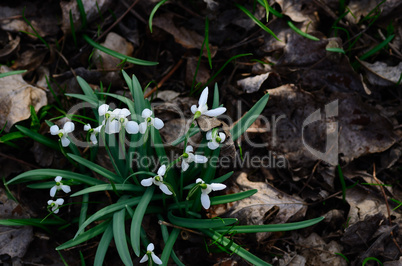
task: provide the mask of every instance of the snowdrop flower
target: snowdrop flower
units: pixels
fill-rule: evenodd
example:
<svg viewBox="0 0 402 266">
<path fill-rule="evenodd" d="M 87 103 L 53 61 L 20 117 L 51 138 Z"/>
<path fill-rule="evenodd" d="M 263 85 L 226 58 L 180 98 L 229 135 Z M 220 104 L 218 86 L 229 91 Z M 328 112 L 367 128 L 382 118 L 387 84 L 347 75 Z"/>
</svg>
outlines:
<svg viewBox="0 0 402 266">
<path fill-rule="evenodd" d="M 203 115 L 214 117 L 218 116 L 226 112 L 226 108 L 222 107 L 220 107 L 210 110 L 208 110 L 207 102 L 208 98 L 208 87 L 206 87 L 202 92 L 199 99 L 198 103 L 198 107 L 195 105 L 191 106 L 191 110 L 194 115 L 195 119 Z"/>
<path fill-rule="evenodd" d="M 47 202 L 48 204 L 51 208 L 52 212 L 54 212 L 56 215 L 59 211 L 59 206 L 60 206 L 64 203 L 64 199 L 57 199 L 56 201 L 50 200 Z"/>
<path fill-rule="evenodd" d="M 205 182 L 200 178 L 199 177 L 196 181 L 197 184 L 200 184 L 201 189 L 202 193 L 201 196 L 201 200 L 202 206 L 206 209 L 208 209 L 210 206 L 210 199 L 208 194 L 212 191 L 216 191 L 225 189 L 226 187 L 226 185 L 218 183 L 205 184 Z"/>
<path fill-rule="evenodd" d="M 151 243 L 147 246 L 147 251 L 145 255 L 144 255 L 140 261 L 140 263 L 142 263 L 148 261 L 149 257 L 151 257 L 154 263 L 155 263 L 161 266 L 162 262 L 159 257 L 156 256 L 153 251 L 154 249 L 154 245 L 155 244 Z"/>
<path fill-rule="evenodd" d="M 126 108 L 121 109 L 117 108 L 116 108 L 116 109 L 112 111 L 111 116 L 110 116 L 108 125 L 105 129 L 105 131 L 109 134 L 121 132 L 120 131 L 123 126 L 129 134 L 137 134 L 139 130 L 139 127 L 137 122 L 133 121 L 128 121 L 127 116 L 128 116 L 132 113 Z"/>
<path fill-rule="evenodd" d="M 165 175 L 166 171 L 166 165 L 162 165 L 158 170 L 157 175 L 153 177 L 145 179 L 143 179 L 140 184 L 146 187 L 150 186 L 153 184 L 157 185 L 162 191 L 164 193 L 167 195 L 171 195 L 173 194 L 169 189 L 163 182 L 163 176 Z"/>
<path fill-rule="evenodd" d="M 57 191 L 62 190 L 66 193 L 72 192 L 70 186 L 66 185 L 65 185 L 61 182 L 62 178 L 61 176 L 56 176 L 55 180 L 56 184 L 56 185 L 51 188 L 50 191 L 50 196 L 53 197 L 55 196 L 56 192 Z"/>
<path fill-rule="evenodd" d="M 96 136 L 101 131 L 102 125 L 97 127 L 93 129 L 91 128 L 90 124 L 86 124 L 85 126 L 84 124 L 84 131 L 88 131 L 91 134 L 90 137 L 91 142 L 95 145 L 98 143 Z"/>
<path fill-rule="evenodd" d="M 141 134 L 145 134 L 146 130 L 147 130 L 148 126 L 152 125 L 153 126 L 158 130 L 161 130 L 159 129 L 163 128 L 164 124 L 162 120 L 158 118 L 155 118 L 151 117 L 153 112 L 149 109 L 147 108 L 142 111 L 142 116 L 145 120 L 144 122 L 140 123 L 139 128 L 139 130 Z"/>
<path fill-rule="evenodd" d="M 193 150 L 193 148 L 191 145 L 187 146 L 185 152 L 182 156 L 182 170 L 185 171 L 189 168 L 189 164 L 192 162 L 199 163 L 204 163 L 208 161 L 208 160 L 209 159 L 202 155 L 194 155 Z"/>
<path fill-rule="evenodd" d="M 50 133 L 53 135 L 57 135 L 60 137 L 61 143 L 63 147 L 67 147 L 70 143 L 70 141 L 67 137 L 67 134 L 73 132 L 75 128 L 75 127 L 74 123 L 70 122 L 66 122 L 63 127 L 63 129 L 58 129 L 60 128 L 56 125 L 51 126 L 50 129 Z"/>
<path fill-rule="evenodd" d="M 213 130 L 208 131 L 206 135 L 206 139 L 210 141 L 207 144 L 209 149 L 214 150 L 218 148 L 220 143 L 222 143 L 225 141 L 226 137 L 225 133 L 221 132 L 219 132 L 219 134 L 217 129 L 213 129 Z"/>
</svg>

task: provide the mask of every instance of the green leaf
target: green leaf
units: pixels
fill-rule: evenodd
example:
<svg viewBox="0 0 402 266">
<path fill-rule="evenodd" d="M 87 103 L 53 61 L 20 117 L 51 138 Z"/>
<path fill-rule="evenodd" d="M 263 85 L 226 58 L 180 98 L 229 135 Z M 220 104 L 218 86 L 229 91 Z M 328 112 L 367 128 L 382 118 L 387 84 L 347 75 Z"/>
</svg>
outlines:
<svg viewBox="0 0 402 266">
<path fill-rule="evenodd" d="M 210 196 L 211 204 L 212 205 L 225 204 L 231 202 L 237 201 L 251 196 L 258 192 L 258 190 L 257 189 L 253 189 L 251 190 L 245 191 L 237 193 L 226 195 L 211 197 Z"/>
<path fill-rule="evenodd" d="M 164 4 L 167 0 L 163 0 L 161 1 L 156 5 L 155 6 L 152 10 L 149 18 L 149 27 L 151 34 L 152 32 L 152 21 L 154 16 L 156 12 L 159 8 L 160 6 Z"/>
<path fill-rule="evenodd" d="M 122 191 L 141 192 L 145 191 L 145 188 L 143 187 L 131 184 L 114 184 L 114 186 L 110 184 L 100 184 L 102 185 L 98 185 L 86 188 L 75 193 L 71 195 L 70 196 L 70 197 L 74 197 L 79 196 L 85 194 L 102 191 L 109 191 L 113 190 Z M 54 186 L 54 181 L 53 184 Z"/>
<path fill-rule="evenodd" d="M 248 16 L 260 27 L 268 33 L 277 40 L 280 41 L 281 41 L 275 34 L 274 32 L 273 32 L 260 21 L 249 11 L 244 7 L 236 3 L 234 4 L 240 9 Z"/>
<path fill-rule="evenodd" d="M 142 220 L 148 205 L 152 198 L 154 192 L 155 186 L 150 186 L 145 192 L 141 198 L 140 202 L 135 210 L 132 220 L 130 232 L 131 242 L 135 255 L 138 256 L 140 255 L 140 235 Z"/>
<path fill-rule="evenodd" d="M 96 94 L 105 95 L 106 95 L 114 98 L 122 102 L 127 105 L 128 109 L 130 110 L 131 114 L 135 114 L 134 104 L 131 100 L 124 96 L 111 93 L 103 93 L 99 92 Z"/>
<path fill-rule="evenodd" d="M 251 125 L 258 117 L 264 109 L 267 103 L 269 98 L 269 94 L 266 94 L 234 125 L 231 129 L 230 131 L 233 141 L 237 140 Z"/>
<path fill-rule="evenodd" d="M 185 140 L 186 136 L 184 135 L 180 137 L 171 143 L 172 146 L 175 146 L 179 144 Z M 197 128 L 191 128 L 189 134 L 189 138 L 200 132 L 200 130 L 197 126 Z"/>
<path fill-rule="evenodd" d="M 19 70 L 15 71 L 11 71 L 3 73 L 0 73 L 0 78 L 6 77 L 8 76 L 21 74 L 27 72 L 27 70 Z"/>
<path fill-rule="evenodd" d="M 97 173 L 116 183 L 123 183 L 124 179 L 120 176 L 119 176 L 112 172 L 94 163 L 79 156 L 69 153 L 67 153 L 68 157 L 69 157 L 74 160 L 80 164 Z"/>
<path fill-rule="evenodd" d="M 0 225 L 7 226 L 34 226 L 42 229 L 46 231 L 50 232 L 49 228 L 48 227 L 52 225 L 61 225 L 66 223 L 64 220 L 60 219 L 61 220 L 47 219 L 45 220 L 33 218 L 28 218 L 30 219 L 0 219 Z"/>
<path fill-rule="evenodd" d="M 79 99 L 80 100 L 82 100 L 91 104 L 92 106 L 97 107 L 99 102 L 99 100 L 93 100 L 92 97 L 88 97 L 87 95 L 80 94 L 66 93 L 65 96 L 67 96 Z"/>
<path fill-rule="evenodd" d="M 23 133 L 23 134 L 44 145 L 55 150 L 60 150 L 60 146 L 59 146 L 58 142 L 55 141 L 36 132 L 22 126 L 18 125 L 16 125 L 16 128 Z"/>
<path fill-rule="evenodd" d="M 95 237 L 105 231 L 108 227 L 111 222 L 110 218 L 109 220 L 106 221 L 84 232 L 78 236 L 73 239 L 70 240 L 57 247 L 56 246 L 56 250 L 61 250 L 76 246 Z"/>
<path fill-rule="evenodd" d="M 291 29 L 295 31 L 298 34 L 308 39 L 316 41 L 320 41 L 321 40 L 316 37 L 302 31 L 298 28 L 289 20 L 288 19 L 287 23 Z"/>
<path fill-rule="evenodd" d="M 149 66 L 153 66 L 158 64 L 158 62 L 154 62 L 142 60 L 127 56 L 112 50 L 101 45 L 97 43 L 90 38 L 86 35 L 84 33 L 83 38 L 88 44 L 89 44 L 95 48 L 107 54 L 130 63 L 138 65 Z"/>
<path fill-rule="evenodd" d="M 335 52 L 345 54 L 345 52 L 342 48 L 334 47 L 329 47 L 325 49 L 330 52 Z"/>
<path fill-rule="evenodd" d="M 359 58 L 360 60 L 364 60 L 368 58 L 376 53 L 386 46 L 389 42 L 391 42 L 395 35 L 391 35 L 387 37 L 386 40 L 385 40 L 375 47 L 364 54 L 360 57 Z"/>
<path fill-rule="evenodd" d="M 231 251 L 235 253 L 239 256 L 246 260 L 253 265 L 255 265 L 264 266 L 262 265 L 270 266 L 270 264 L 262 260 L 249 252 L 235 243 L 212 229 L 199 229 L 199 231 L 210 237 L 218 243 L 225 247 L 229 248 L 230 250 Z"/>
<path fill-rule="evenodd" d="M 113 218 L 113 229 L 114 241 L 116 245 L 116 248 L 121 259 L 125 265 L 133 265 L 127 243 L 126 235 L 125 230 L 125 213 L 126 209 L 124 208 L 119 211 L 114 213 Z"/>
<path fill-rule="evenodd" d="M 88 83 L 82 78 L 78 76 L 77 77 L 77 81 L 79 84 L 81 88 L 85 95 L 91 99 L 91 100 L 96 102 L 98 105 L 98 99 L 94 92 L 94 91 Z"/>
<path fill-rule="evenodd" d="M 19 139 L 25 137 L 26 135 L 19 131 L 15 132 L 11 132 L 0 137 L 0 143 L 3 143 L 17 139 Z"/>
<path fill-rule="evenodd" d="M 188 228 L 194 228 L 198 229 L 205 228 L 216 228 L 221 227 L 226 225 L 230 225 L 235 223 L 239 220 L 235 218 L 225 218 L 203 219 L 198 219 L 186 218 L 178 217 L 173 215 L 171 211 L 168 214 L 168 218 L 172 224 L 183 227 Z"/>
<path fill-rule="evenodd" d="M 173 229 L 168 239 L 165 243 L 165 246 L 162 253 L 161 259 L 163 263 L 162 265 L 165 266 L 167 265 L 173 249 L 174 243 L 175 243 L 177 238 L 181 231 L 181 230 L 177 228 L 173 228 Z"/>
<path fill-rule="evenodd" d="M 220 233 L 224 233 L 230 231 L 230 232 L 243 233 L 247 233 L 270 232 L 277 232 L 290 231 L 305 228 L 313 225 L 318 223 L 324 219 L 324 217 L 320 217 L 308 220 L 299 222 L 280 224 L 257 225 L 234 226 L 233 227 L 217 228 L 216 227 L 215 231 Z"/>
<path fill-rule="evenodd" d="M 102 266 L 104 261 L 105 256 L 108 249 L 111 241 L 113 237 L 113 225 L 110 221 L 109 224 L 102 237 L 98 245 L 94 260 L 94 266 Z"/>
<path fill-rule="evenodd" d="M 14 184 L 31 181 L 40 180 L 45 180 L 49 178 L 54 178 L 57 176 L 61 176 L 65 179 L 69 179 L 81 182 L 90 185 L 94 185 L 103 184 L 106 182 L 81 174 L 75 173 L 70 171 L 55 169 L 37 169 L 28 171 L 21 174 L 8 181 L 6 184 Z"/>
</svg>

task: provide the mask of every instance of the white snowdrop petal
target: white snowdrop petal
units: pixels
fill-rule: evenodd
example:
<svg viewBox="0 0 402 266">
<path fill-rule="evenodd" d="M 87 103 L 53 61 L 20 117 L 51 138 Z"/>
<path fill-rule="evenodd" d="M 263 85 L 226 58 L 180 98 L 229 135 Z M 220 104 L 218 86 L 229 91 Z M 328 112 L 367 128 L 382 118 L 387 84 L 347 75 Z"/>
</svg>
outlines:
<svg viewBox="0 0 402 266">
<path fill-rule="evenodd" d="M 70 186 L 66 185 L 62 185 L 61 188 L 63 191 L 63 192 L 67 193 L 71 192 L 71 190 Z"/>
<path fill-rule="evenodd" d="M 196 183 L 201 183 L 199 182 L 204 183 L 204 182 L 201 178 L 197 178 L 196 181 Z"/>
<path fill-rule="evenodd" d="M 151 251 L 151 253 L 154 249 L 154 245 L 155 244 L 151 243 L 149 245 L 148 243 L 147 250 L 147 251 Z"/>
<path fill-rule="evenodd" d="M 102 104 L 102 105 L 98 107 L 98 113 L 100 116 L 104 116 L 108 110 L 109 109 L 109 105 L 105 104 Z"/>
<path fill-rule="evenodd" d="M 194 155 L 194 162 L 199 163 L 206 163 L 208 160 L 208 158 L 202 155 Z"/>
<path fill-rule="evenodd" d="M 163 193 L 167 195 L 171 195 L 173 194 L 165 184 L 161 184 L 159 187 Z"/>
<path fill-rule="evenodd" d="M 208 98 L 208 87 L 206 87 L 202 92 L 200 96 L 198 104 L 199 104 L 199 107 L 206 105 Z"/>
<path fill-rule="evenodd" d="M 151 253 L 152 260 L 157 264 L 160 265 L 162 264 L 162 261 L 153 253 Z"/>
<path fill-rule="evenodd" d="M 50 127 L 50 133 L 53 135 L 57 135 L 58 134 L 60 129 L 59 128 L 57 125 L 54 125 Z"/>
<path fill-rule="evenodd" d="M 112 120 L 114 121 L 111 121 L 106 124 L 105 131 L 108 134 L 114 134 L 119 132 L 120 130 L 120 126 L 121 126 L 119 122 L 116 120 Z"/>
<path fill-rule="evenodd" d="M 206 138 L 207 140 L 211 140 L 212 138 L 212 130 L 208 131 L 206 134 Z"/>
<path fill-rule="evenodd" d="M 56 214 L 59 212 L 58 206 L 57 208 L 56 206 L 52 208 L 52 212 Z"/>
<path fill-rule="evenodd" d="M 150 178 L 144 179 L 141 181 L 141 185 L 147 187 L 152 185 L 153 183 L 153 179 L 152 177 Z"/>
<path fill-rule="evenodd" d="M 210 199 L 208 195 L 209 194 L 206 194 L 202 193 L 201 196 L 201 200 L 202 206 L 206 209 L 208 209 L 210 206 Z"/>
<path fill-rule="evenodd" d="M 219 144 L 215 143 L 217 142 L 211 141 L 207 143 L 209 149 L 214 150 L 218 148 L 219 146 Z"/>
<path fill-rule="evenodd" d="M 91 134 L 90 137 L 91 142 L 95 145 L 98 143 L 97 139 L 95 134 Z"/>
<path fill-rule="evenodd" d="M 66 137 L 65 136 L 61 138 L 61 143 L 63 147 L 67 147 L 70 143 L 70 140 Z"/>
<path fill-rule="evenodd" d="M 141 123 L 140 123 L 139 127 L 139 131 L 141 134 L 145 134 L 145 133 L 147 129 L 147 122 L 143 122 Z"/>
<path fill-rule="evenodd" d="M 55 196 L 57 190 L 57 186 L 53 186 L 50 190 L 50 196 L 53 197 Z"/>
<path fill-rule="evenodd" d="M 189 168 L 189 165 L 186 160 L 183 160 L 182 163 L 182 170 L 185 171 Z"/>
<path fill-rule="evenodd" d="M 58 199 L 54 202 L 58 205 L 62 205 L 64 203 L 64 199 L 60 198 L 61 199 Z"/>
<path fill-rule="evenodd" d="M 219 136 L 221 139 L 221 143 L 223 143 L 225 141 L 226 137 L 225 133 L 221 132 L 220 131 Z"/>
<path fill-rule="evenodd" d="M 140 263 L 142 263 L 148 261 L 148 256 L 149 255 L 145 254 L 140 261 Z"/>
<path fill-rule="evenodd" d="M 226 188 L 226 185 L 218 183 L 213 183 L 209 185 L 213 191 L 215 191 L 222 190 Z"/>
<path fill-rule="evenodd" d="M 53 202 L 53 200 L 48 200 L 47 203 L 49 205 L 51 205 Z"/>
<path fill-rule="evenodd" d="M 138 123 L 137 123 L 134 121 L 128 121 L 125 126 L 125 128 L 127 132 L 127 133 L 132 134 L 137 134 L 139 131 L 139 127 Z"/>
<path fill-rule="evenodd" d="M 226 113 L 226 108 L 224 107 L 220 107 L 210 110 L 207 111 L 203 113 L 203 114 L 207 116 L 214 117 L 218 116 L 224 113 L 225 111 Z"/>
<path fill-rule="evenodd" d="M 125 117 L 129 116 L 131 113 L 127 108 L 123 108 L 123 110 L 122 108 L 119 115 Z"/>
<path fill-rule="evenodd" d="M 149 109 L 147 108 L 143 110 L 142 113 L 142 117 L 146 119 L 147 118 L 151 116 L 152 115 L 152 111 Z"/>
<path fill-rule="evenodd" d="M 89 131 L 91 129 L 91 125 L 90 124 L 86 124 L 85 126 L 84 124 L 84 131 Z"/>
<path fill-rule="evenodd" d="M 192 105 L 191 107 L 191 111 L 194 115 L 195 114 L 197 110 L 197 106 L 196 105 Z"/>
<path fill-rule="evenodd" d="M 164 124 L 162 120 L 158 118 L 154 118 L 153 124 L 156 129 L 159 130 L 162 128 L 163 128 Z"/>
<path fill-rule="evenodd" d="M 193 147 L 190 145 L 189 144 L 186 148 L 185 152 L 188 153 L 192 153 L 193 151 Z"/>
<path fill-rule="evenodd" d="M 164 175 L 166 171 L 166 165 L 162 165 L 158 170 L 158 172 L 157 172 L 159 176 L 164 176 Z"/>
<path fill-rule="evenodd" d="M 62 178 L 61 176 L 56 176 L 54 180 L 56 181 L 54 182 L 59 182 L 63 179 Z"/>
<path fill-rule="evenodd" d="M 70 133 L 74 131 L 75 127 L 74 123 L 72 122 L 66 122 L 63 127 L 63 129 L 65 132 L 66 133 Z"/>
</svg>

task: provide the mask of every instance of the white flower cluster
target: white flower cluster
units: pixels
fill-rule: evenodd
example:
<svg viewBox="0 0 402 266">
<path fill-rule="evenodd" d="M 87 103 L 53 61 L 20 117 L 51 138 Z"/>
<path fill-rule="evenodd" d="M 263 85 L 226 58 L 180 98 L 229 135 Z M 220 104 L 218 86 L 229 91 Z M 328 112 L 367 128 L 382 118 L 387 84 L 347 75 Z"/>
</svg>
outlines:
<svg viewBox="0 0 402 266">
<path fill-rule="evenodd" d="M 50 189 L 50 196 L 53 197 L 55 196 L 57 191 L 61 190 L 66 193 L 72 192 L 70 186 L 63 184 L 61 176 L 56 176 L 55 180 L 56 184 Z M 59 211 L 60 206 L 63 205 L 64 201 L 64 199 L 60 198 L 55 200 L 50 200 L 47 202 L 53 213 L 57 214 Z"/>
</svg>

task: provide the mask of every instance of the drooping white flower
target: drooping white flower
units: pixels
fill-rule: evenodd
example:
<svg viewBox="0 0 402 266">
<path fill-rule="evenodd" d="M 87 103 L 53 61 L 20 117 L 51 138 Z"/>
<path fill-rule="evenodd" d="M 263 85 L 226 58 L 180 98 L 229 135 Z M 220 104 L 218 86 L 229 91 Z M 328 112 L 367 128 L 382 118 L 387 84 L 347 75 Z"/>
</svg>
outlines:
<svg viewBox="0 0 402 266">
<path fill-rule="evenodd" d="M 70 140 L 67 138 L 68 134 L 74 131 L 75 127 L 74 123 L 73 123 L 69 121 L 64 124 L 63 129 L 58 129 L 60 128 L 56 125 L 51 126 L 50 129 L 50 133 L 53 135 L 57 135 L 60 137 L 61 143 L 63 147 L 67 147 L 70 143 Z"/>
<path fill-rule="evenodd" d="M 194 118 L 197 118 L 203 115 L 214 117 L 218 116 L 226 112 L 226 108 L 224 107 L 220 107 L 210 110 L 208 110 L 207 102 L 208 98 L 208 87 L 206 87 L 202 92 L 199 99 L 198 103 L 198 107 L 195 105 L 191 106 L 191 110 L 194 115 Z"/>
<path fill-rule="evenodd" d="M 147 246 L 147 251 L 145 255 L 144 255 L 140 261 L 140 263 L 146 262 L 151 257 L 154 263 L 155 263 L 161 266 L 162 262 L 159 257 L 156 256 L 153 251 L 154 249 L 154 245 L 155 244 L 151 243 Z"/>
<path fill-rule="evenodd" d="M 158 118 L 155 118 L 151 117 L 153 112 L 149 109 L 147 108 L 142 111 L 142 116 L 145 120 L 144 122 L 140 123 L 139 128 L 139 132 L 144 135 L 147 129 L 150 125 L 154 126 L 157 130 L 161 130 L 159 129 L 163 128 L 164 124 L 162 120 Z"/>
<path fill-rule="evenodd" d="M 98 143 L 96 136 L 100 132 L 103 125 L 101 125 L 97 127 L 92 129 L 90 124 L 86 124 L 85 126 L 84 124 L 84 131 L 88 131 L 91 134 L 90 137 L 91 142 L 95 145 Z"/>
<path fill-rule="evenodd" d="M 62 190 L 66 193 L 72 192 L 70 186 L 62 184 L 64 183 L 62 181 L 61 183 L 62 177 L 57 175 L 55 179 L 56 185 L 51 188 L 50 191 L 50 196 L 53 197 L 55 196 L 57 190 Z"/>
<path fill-rule="evenodd" d="M 98 112 L 99 116 L 105 116 L 109 109 L 109 105 L 105 104 L 103 104 L 98 107 Z"/>
<path fill-rule="evenodd" d="M 193 162 L 198 163 L 204 163 L 208 161 L 208 158 L 202 155 L 196 155 L 192 152 L 194 151 L 192 146 L 190 145 L 188 145 L 185 150 L 185 152 L 182 156 L 182 170 L 185 171 L 189 168 L 189 164 Z"/>
<path fill-rule="evenodd" d="M 206 134 L 206 139 L 210 141 L 207 144 L 209 149 L 214 150 L 218 148 L 220 143 L 222 143 L 225 141 L 226 137 L 225 133 L 221 132 L 217 132 L 219 131 L 216 129 L 215 129 L 208 131 Z"/>
<path fill-rule="evenodd" d="M 141 181 L 141 185 L 145 186 L 146 187 L 150 186 L 153 184 L 157 185 L 162 191 L 164 193 L 167 195 L 171 195 L 173 194 L 169 189 L 166 184 L 163 183 L 163 176 L 165 175 L 166 171 L 166 165 L 162 165 L 158 170 L 157 175 L 153 177 L 148 178 Z"/>
<path fill-rule="evenodd" d="M 105 127 L 105 133 L 112 134 L 120 132 L 121 128 L 124 127 L 127 133 L 132 134 L 137 134 L 139 130 L 138 123 L 134 121 L 130 121 L 126 118 L 132 113 L 126 108 L 117 108 L 112 111 L 109 110 L 109 105 L 103 103 L 98 109 L 99 115 L 105 117 L 102 123 Z"/>
<path fill-rule="evenodd" d="M 47 202 L 50 207 L 51 207 L 51 211 L 55 213 L 56 215 L 59 211 L 59 206 L 60 206 L 64 203 L 64 199 L 60 198 L 61 199 L 54 200 L 56 201 L 50 200 Z"/>
<path fill-rule="evenodd" d="M 202 206 L 206 209 L 208 209 L 210 206 L 210 199 L 208 194 L 212 191 L 216 191 L 225 189 L 226 187 L 226 185 L 218 183 L 215 183 L 207 184 L 200 178 L 199 177 L 196 181 L 197 184 L 200 184 L 201 190 L 202 191 L 201 196 L 201 200 Z"/>
</svg>

